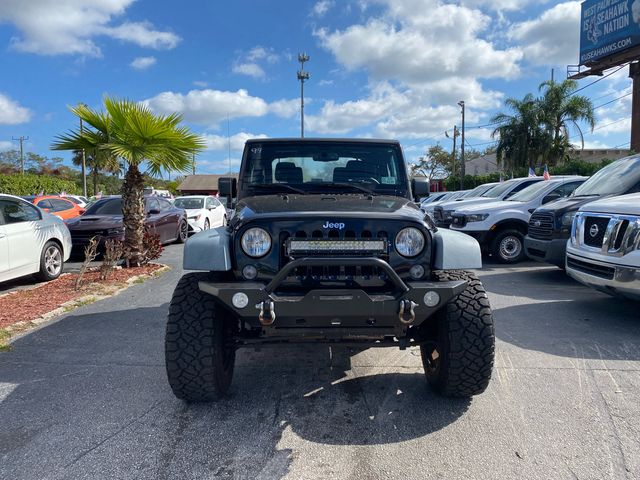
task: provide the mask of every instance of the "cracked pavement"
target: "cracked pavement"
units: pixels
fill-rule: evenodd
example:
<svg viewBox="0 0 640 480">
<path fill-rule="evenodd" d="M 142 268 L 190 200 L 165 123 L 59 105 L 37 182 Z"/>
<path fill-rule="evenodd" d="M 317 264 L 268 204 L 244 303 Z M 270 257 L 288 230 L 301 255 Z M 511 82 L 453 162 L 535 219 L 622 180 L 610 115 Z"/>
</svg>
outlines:
<svg viewBox="0 0 640 480">
<path fill-rule="evenodd" d="M 557 268 L 529 263 L 510 268 L 488 264 L 480 274 L 493 305 L 497 335 L 496 366 L 488 391 L 470 401 L 437 398 L 425 384 L 418 350 L 372 349 L 357 352 L 323 347 L 266 348 L 240 351 L 230 396 L 215 404 L 187 406 L 172 396 L 165 378 L 163 354 L 164 323 L 168 300 L 181 273 L 181 246 L 168 246 L 162 261 L 173 266 L 171 271 L 109 299 L 77 309 L 16 341 L 12 352 L 0 353 L 0 478 L 23 479 L 146 479 L 246 479 L 384 479 L 467 478 L 640 479 L 640 304 L 603 295 L 571 281 Z"/>
</svg>

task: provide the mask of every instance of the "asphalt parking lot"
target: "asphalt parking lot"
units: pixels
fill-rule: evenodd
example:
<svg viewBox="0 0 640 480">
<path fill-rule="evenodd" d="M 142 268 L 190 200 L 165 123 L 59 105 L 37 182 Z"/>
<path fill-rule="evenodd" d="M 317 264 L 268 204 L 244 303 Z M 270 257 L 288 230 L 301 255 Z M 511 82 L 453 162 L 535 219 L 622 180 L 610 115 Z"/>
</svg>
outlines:
<svg viewBox="0 0 640 480">
<path fill-rule="evenodd" d="M 497 339 L 496 366 L 488 391 L 468 402 L 438 398 L 426 386 L 417 350 L 373 349 L 357 352 L 307 347 L 240 352 L 230 396 L 216 404 L 188 406 L 173 397 L 166 382 L 163 355 L 164 320 L 170 295 L 180 275 L 181 246 L 168 246 L 163 259 L 173 270 L 108 300 L 85 306 L 15 342 L 13 351 L 0 354 L 0 479 L 108 478 L 369 479 L 481 478 L 502 479 L 640 479 L 640 304 L 612 298 L 578 285 L 556 268 L 530 263 L 510 268 L 488 264 L 481 273 L 494 309 Z"/>
</svg>

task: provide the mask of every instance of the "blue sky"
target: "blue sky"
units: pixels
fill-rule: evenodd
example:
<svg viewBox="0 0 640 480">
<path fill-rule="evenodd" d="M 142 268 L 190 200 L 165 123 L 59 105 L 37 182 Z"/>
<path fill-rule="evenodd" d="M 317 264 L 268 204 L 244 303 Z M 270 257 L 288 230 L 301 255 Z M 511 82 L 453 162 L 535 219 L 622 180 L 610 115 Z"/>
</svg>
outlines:
<svg viewBox="0 0 640 480">
<path fill-rule="evenodd" d="M 55 136 L 78 125 L 66 106 L 82 102 L 99 109 L 104 93 L 147 103 L 156 113 L 180 112 L 191 129 L 205 136 L 209 148 L 198 157 L 198 173 L 219 173 L 237 167 L 246 138 L 300 135 L 300 85 L 296 78 L 298 52 L 308 52 L 310 79 L 305 85 L 305 136 L 388 137 L 400 139 L 410 160 L 419 157 L 431 144 L 440 143 L 448 150 L 452 145 L 443 133 L 460 124 L 459 100 L 466 100 L 468 126 L 482 125 L 503 108 L 503 99 L 537 92 L 538 85 L 549 78 L 554 67 L 556 80 L 566 77 L 566 65 L 578 63 L 580 3 L 531 0 L 296 0 L 174 1 L 159 0 L 0 0 L 0 149 L 18 148 L 12 137 L 27 136 L 26 150 L 49 156 L 61 155 L 48 149 Z M 626 67 L 580 92 L 592 98 L 597 108 L 597 130 L 585 136 L 586 148 L 628 146 L 631 97 L 618 98 L 631 91 Z M 466 144 L 481 149 L 491 144 L 491 128 L 468 128 Z M 581 86 L 592 83 L 594 76 L 580 81 Z"/>
</svg>

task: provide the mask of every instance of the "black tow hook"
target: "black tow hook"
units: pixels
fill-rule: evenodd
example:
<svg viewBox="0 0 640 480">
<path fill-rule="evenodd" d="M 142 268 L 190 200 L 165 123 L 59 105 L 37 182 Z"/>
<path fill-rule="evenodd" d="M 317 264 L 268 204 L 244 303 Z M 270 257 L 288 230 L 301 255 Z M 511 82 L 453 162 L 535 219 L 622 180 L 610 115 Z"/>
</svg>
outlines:
<svg viewBox="0 0 640 480">
<path fill-rule="evenodd" d="M 275 321 L 276 316 L 274 308 L 274 301 L 264 301 L 259 304 L 260 311 L 259 314 L 259 319 L 260 323 L 264 326 L 268 326 L 272 325 Z"/>
<path fill-rule="evenodd" d="M 406 299 L 400 302 L 399 317 L 400 322 L 406 325 L 412 324 L 415 320 L 415 315 L 414 308 L 419 305 L 410 300 Z"/>
</svg>

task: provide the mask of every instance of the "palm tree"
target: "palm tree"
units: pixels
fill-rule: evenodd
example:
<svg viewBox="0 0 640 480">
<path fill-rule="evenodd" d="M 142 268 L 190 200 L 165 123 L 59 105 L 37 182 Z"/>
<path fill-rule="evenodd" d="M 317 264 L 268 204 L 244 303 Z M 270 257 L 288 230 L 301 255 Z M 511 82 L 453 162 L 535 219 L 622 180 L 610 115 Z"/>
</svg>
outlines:
<svg viewBox="0 0 640 480">
<path fill-rule="evenodd" d="M 131 101 L 105 97 L 104 102 L 106 111 L 102 112 L 95 111 L 84 105 L 69 108 L 89 126 L 82 131 L 72 131 L 65 135 L 59 135 L 51 148 L 55 150 L 97 150 L 106 152 L 115 158 L 123 160 L 126 166 L 126 172 L 122 188 L 123 220 L 125 231 L 125 248 L 128 253 L 130 265 L 139 265 L 145 221 L 143 193 L 144 179 L 140 168 L 144 165 L 150 175 L 159 176 L 163 170 L 187 172 L 191 166 L 192 155 L 205 148 L 204 139 L 192 133 L 185 127 L 179 125 L 182 119 L 179 114 L 163 115 L 156 115 L 147 107 Z"/>
<path fill-rule="evenodd" d="M 502 165 L 504 169 L 511 169 L 519 167 L 534 167 L 541 156 L 548 138 L 541 126 L 540 112 L 537 101 L 531 94 L 527 94 L 522 101 L 510 97 L 504 104 L 512 110 L 514 114 L 499 113 L 492 118 L 491 123 L 499 124 L 492 133 L 492 138 L 499 137 L 496 152 L 497 159 Z"/>
<path fill-rule="evenodd" d="M 539 100 L 542 121 L 552 140 L 547 156 L 548 163 L 553 164 L 563 157 L 567 149 L 571 146 L 570 141 L 569 127 L 573 126 L 579 134 L 581 141 L 582 148 L 584 148 L 584 137 L 578 122 L 586 122 L 590 127 L 592 131 L 595 125 L 595 117 L 592 101 L 587 97 L 574 94 L 578 87 L 577 81 L 568 79 L 559 83 L 552 80 L 546 81 L 541 84 L 539 90 L 544 90 L 543 95 Z"/>
</svg>

